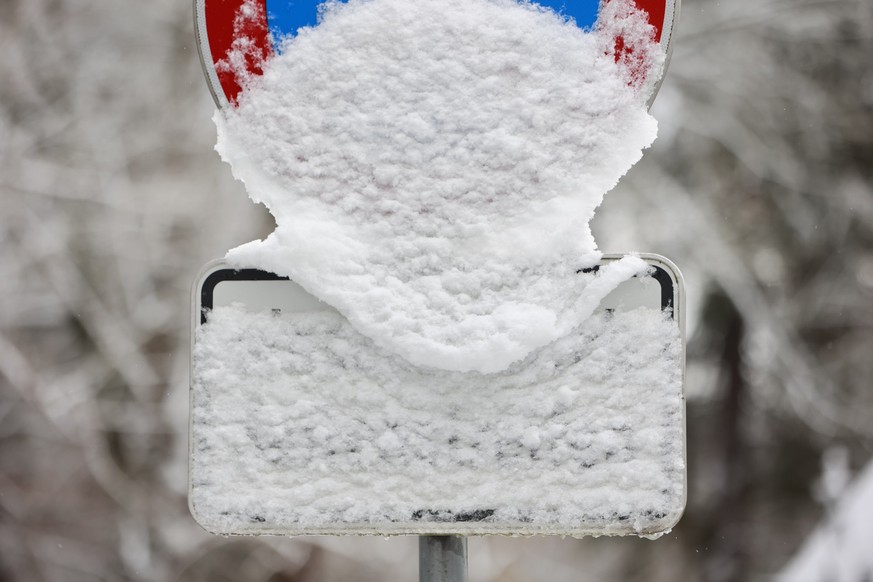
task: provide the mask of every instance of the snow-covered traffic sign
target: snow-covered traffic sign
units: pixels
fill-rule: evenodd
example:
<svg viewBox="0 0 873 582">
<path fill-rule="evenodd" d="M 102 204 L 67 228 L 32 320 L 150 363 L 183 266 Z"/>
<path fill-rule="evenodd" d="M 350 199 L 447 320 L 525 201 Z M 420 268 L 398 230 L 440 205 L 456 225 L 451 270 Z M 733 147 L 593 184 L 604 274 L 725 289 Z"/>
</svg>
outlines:
<svg viewBox="0 0 873 582">
<path fill-rule="evenodd" d="M 682 277 L 667 259 L 644 254 L 650 272 L 624 282 L 603 301 L 600 310 L 570 336 L 544 348 L 506 373 L 490 374 L 449 372 L 407 365 L 396 356 L 364 341 L 343 316 L 286 278 L 253 269 L 234 270 L 220 260 L 205 267 L 193 289 L 189 502 L 192 514 L 205 529 L 218 534 L 537 535 L 659 535 L 676 524 L 685 506 L 684 307 Z M 576 274 L 582 285 L 598 277 L 597 267 Z"/>
<path fill-rule="evenodd" d="M 301 27 L 316 26 L 322 0 L 306 0 L 291 2 L 287 0 L 195 0 L 195 27 L 201 59 L 211 92 L 217 105 L 223 107 L 236 102 L 246 75 L 261 75 L 264 62 L 281 49 L 281 43 L 285 38 L 296 35 Z M 646 13 L 663 56 L 653 66 L 655 70 L 637 71 L 638 75 L 649 77 L 645 87 L 649 104 L 653 101 L 669 62 L 674 25 L 678 16 L 679 0 L 634 0 L 637 8 Z M 550 8 L 585 30 L 602 24 L 603 6 L 611 0 L 539 0 L 535 3 Z M 635 55 L 633 47 L 625 47 L 622 36 L 616 36 L 616 59 L 634 60 L 640 55 Z"/>
</svg>

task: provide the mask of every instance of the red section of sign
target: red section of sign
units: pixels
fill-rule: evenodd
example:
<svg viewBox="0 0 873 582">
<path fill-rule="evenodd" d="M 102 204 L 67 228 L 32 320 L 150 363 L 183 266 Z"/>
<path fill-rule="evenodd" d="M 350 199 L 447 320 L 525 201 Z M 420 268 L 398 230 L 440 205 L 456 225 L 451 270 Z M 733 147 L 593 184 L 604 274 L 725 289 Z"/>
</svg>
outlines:
<svg viewBox="0 0 873 582">
<path fill-rule="evenodd" d="M 630 36 L 625 35 L 624 25 L 634 26 L 634 21 L 644 12 L 649 25 L 654 29 L 654 42 L 661 44 L 663 37 L 668 0 L 633 0 L 632 4 L 639 13 L 635 16 L 627 13 L 624 5 L 610 3 L 614 0 L 603 0 L 598 22 L 614 35 L 614 60 L 625 72 L 628 77 L 630 85 L 637 88 L 643 87 L 655 64 L 655 55 L 650 41 L 639 37 L 638 32 L 632 32 Z"/>
<path fill-rule="evenodd" d="M 639 9 L 648 13 L 648 18 L 649 22 L 656 30 L 656 39 L 659 43 L 662 39 L 667 2 L 664 0 L 635 0 L 635 3 Z"/>
<path fill-rule="evenodd" d="M 266 0 L 204 0 L 205 21 L 209 45 L 219 82 L 228 101 L 234 102 L 242 89 L 239 76 L 242 72 L 238 67 L 244 67 L 245 72 L 252 74 L 261 74 L 261 64 L 272 52 L 269 38 L 266 15 Z M 238 63 L 241 58 L 243 64 L 234 67 L 232 55 Z"/>
</svg>

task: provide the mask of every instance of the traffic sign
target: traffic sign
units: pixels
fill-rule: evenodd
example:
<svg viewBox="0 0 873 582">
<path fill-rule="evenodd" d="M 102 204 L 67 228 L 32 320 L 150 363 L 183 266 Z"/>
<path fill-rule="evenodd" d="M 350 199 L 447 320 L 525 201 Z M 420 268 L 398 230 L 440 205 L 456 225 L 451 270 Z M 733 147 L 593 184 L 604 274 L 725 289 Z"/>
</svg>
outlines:
<svg viewBox="0 0 873 582">
<path fill-rule="evenodd" d="M 222 107 L 235 102 L 242 88 L 241 73 L 258 75 L 262 73 L 263 62 L 280 50 L 281 42 L 284 37 L 296 35 L 300 27 L 317 25 L 319 0 L 195 0 L 195 27 L 201 59 L 210 89 L 217 106 Z M 657 71 L 647 72 L 658 77 L 647 85 L 649 105 L 653 101 L 666 69 L 670 54 L 674 26 L 678 17 L 679 0 L 634 0 L 638 8 L 646 12 L 664 57 L 664 63 Z M 572 19 L 580 28 L 589 29 L 596 25 L 601 9 L 601 0 L 538 0 L 538 4 L 551 8 L 568 19 Z M 245 37 L 251 44 L 247 50 L 244 67 L 227 67 L 225 62 L 239 37 Z M 619 36 L 616 40 L 618 59 L 624 50 L 622 40 Z"/>
<path fill-rule="evenodd" d="M 682 277 L 669 260 L 645 254 L 652 271 L 625 282 L 603 301 L 599 314 L 564 344 L 543 348 L 543 353 L 509 375 L 460 374 L 417 369 L 370 346 L 335 311 L 286 278 L 253 269 L 233 269 L 220 260 L 207 266 L 192 289 L 192 363 L 189 502 L 192 514 L 205 529 L 217 534 L 532 535 L 659 535 L 676 524 L 685 506 L 684 306 Z M 595 278 L 597 267 L 577 276 Z M 538 380 L 533 382 L 525 375 L 532 370 Z"/>
</svg>

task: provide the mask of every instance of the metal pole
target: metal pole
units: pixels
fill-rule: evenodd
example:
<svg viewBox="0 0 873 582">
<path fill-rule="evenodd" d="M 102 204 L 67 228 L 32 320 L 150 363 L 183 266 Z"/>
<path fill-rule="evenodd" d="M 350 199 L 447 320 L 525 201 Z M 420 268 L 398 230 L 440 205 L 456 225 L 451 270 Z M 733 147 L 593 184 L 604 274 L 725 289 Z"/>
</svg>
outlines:
<svg viewBox="0 0 873 582">
<path fill-rule="evenodd" d="M 467 582 L 468 561 L 467 538 L 459 536 L 420 536 L 419 541 L 419 582 Z"/>
</svg>

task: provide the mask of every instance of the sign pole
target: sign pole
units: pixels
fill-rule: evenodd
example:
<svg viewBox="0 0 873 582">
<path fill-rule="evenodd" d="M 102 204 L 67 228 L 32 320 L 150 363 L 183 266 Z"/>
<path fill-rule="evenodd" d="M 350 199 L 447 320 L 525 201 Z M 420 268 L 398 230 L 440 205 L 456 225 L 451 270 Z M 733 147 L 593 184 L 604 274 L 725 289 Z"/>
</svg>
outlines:
<svg viewBox="0 0 873 582">
<path fill-rule="evenodd" d="M 467 582 L 468 561 L 467 538 L 462 536 L 419 536 L 419 582 Z"/>
</svg>

